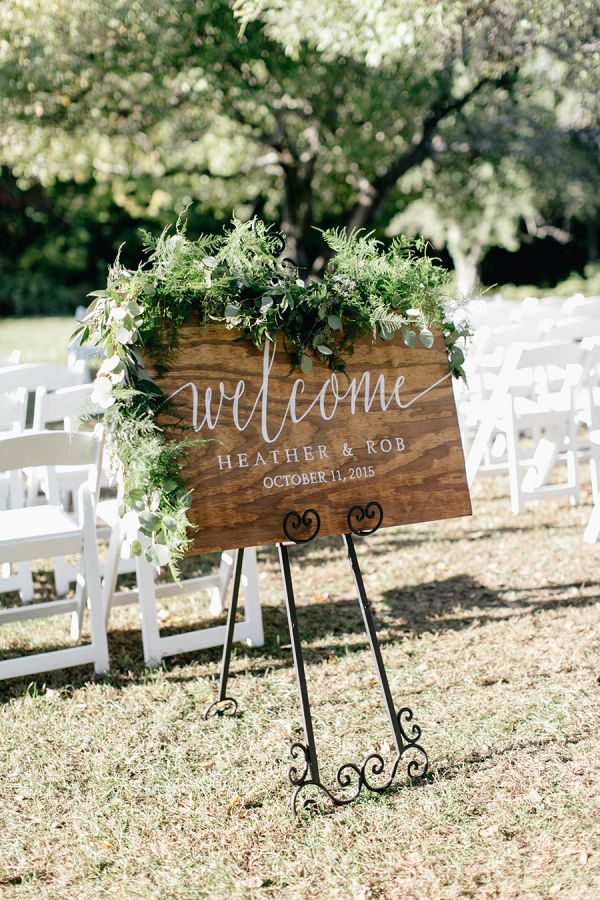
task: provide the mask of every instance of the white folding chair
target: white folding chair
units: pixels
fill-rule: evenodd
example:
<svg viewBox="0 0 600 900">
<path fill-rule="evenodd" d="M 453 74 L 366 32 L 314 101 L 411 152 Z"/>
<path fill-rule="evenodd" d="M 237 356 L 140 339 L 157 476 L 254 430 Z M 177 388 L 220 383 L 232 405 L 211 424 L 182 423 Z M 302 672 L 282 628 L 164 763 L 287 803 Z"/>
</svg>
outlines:
<svg viewBox="0 0 600 900">
<path fill-rule="evenodd" d="M 12 393 L 0 394 L 0 431 L 3 435 L 21 433 L 25 427 L 28 395 L 26 389 L 22 388 Z M 0 568 L 0 593 L 18 590 L 22 601 L 27 603 L 33 599 L 33 584 L 30 563 L 22 561 L 15 564 L 13 573 L 11 563 L 4 563 Z M 9 508 L 17 503 L 20 496 L 21 486 L 18 481 L 22 478 L 20 471 L 0 474 L 0 510 Z"/>
<path fill-rule="evenodd" d="M 122 548 L 125 537 L 117 511 L 118 501 L 102 501 L 98 506 L 98 516 L 112 527 L 103 585 L 103 602 L 107 625 L 112 607 L 139 602 L 145 665 L 156 668 L 166 656 L 222 645 L 225 639 L 225 625 L 196 629 L 174 635 L 161 636 L 158 617 L 157 600 L 208 590 L 211 597 L 209 613 L 216 616 L 222 612 L 226 593 L 231 580 L 234 558 L 233 550 L 222 553 L 219 573 L 183 580 L 178 583 L 155 584 L 155 569 L 142 556 L 135 559 L 137 590 L 116 591 L 116 587 Z M 234 641 L 245 640 L 251 647 L 261 646 L 264 641 L 262 618 L 260 603 L 255 548 L 245 549 L 242 576 L 243 600 L 245 619 L 235 624 Z M 147 546 L 147 537 L 137 535 L 143 547 Z"/>
<path fill-rule="evenodd" d="M 82 384 L 49 392 L 45 387 L 39 387 L 36 391 L 33 421 L 33 431 L 44 431 L 51 425 L 60 425 L 65 431 L 72 432 L 79 431 L 82 415 L 101 411 L 92 406 L 90 397 L 94 387 L 90 384 Z M 67 509 L 71 498 L 75 498 L 79 486 L 87 479 L 88 472 L 85 466 L 60 465 L 54 471 L 62 503 Z M 56 558 L 54 562 L 54 576 L 56 592 L 60 597 L 68 592 L 70 582 L 76 579 L 78 568 L 68 565 L 64 558 Z M 30 471 L 27 492 L 27 506 L 33 506 L 39 502 L 39 494 L 41 490 L 43 501 L 48 492 L 48 485 L 44 475 L 44 469 Z"/>
<path fill-rule="evenodd" d="M 573 505 L 579 503 L 579 477 L 577 460 L 575 395 L 583 378 L 585 349 L 577 343 L 548 343 L 529 345 L 515 345 L 509 352 L 493 393 L 482 405 L 478 427 L 466 461 L 467 479 L 472 484 L 488 445 L 494 434 L 504 435 L 513 512 L 519 513 L 525 501 L 566 494 Z M 548 478 L 559 457 L 567 463 L 567 480 L 559 484 L 548 484 Z M 524 454 L 521 439 L 525 433 L 532 438 L 532 449 Z"/>
<path fill-rule="evenodd" d="M 91 640 L 88 644 L 24 656 L 20 655 L 0 661 L 0 678 L 18 677 L 92 662 L 98 675 L 108 671 L 109 661 L 97 555 L 94 499 L 100 464 L 101 442 L 93 433 L 44 432 L 0 438 L 0 471 L 17 471 L 25 467 L 47 466 L 50 489 L 50 502 L 47 506 L 14 508 L 0 512 L 0 562 L 15 562 L 80 553 L 83 562 L 82 573 L 78 578 L 78 589 L 75 599 L 54 600 L 0 610 L 0 624 L 67 613 L 71 613 L 73 623 L 77 621 L 86 602 L 89 608 Z M 58 488 L 53 484 L 52 467 L 65 464 L 89 465 L 89 481 L 79 488 L 77 518 L 70 517 L 58 502 Z"/>
<path fill-rule="evenodd" d="M 36 392 L 32 429 L 36 431 L 44 431 L 51 425 L 60 425 L 66 432 L 78 432 L 83 415 L 102 412 L 99 408 L 94 408 L 91 403 L 91 396 L 93 388 L 92 384 L 81 384 L 74 386 L 51 391 L 44 387 L 39 387 Z M 61 492 L 75 493 L 86 476 L 85 467 L 72 467 L 62 466 L 57 468 L 56 473 Z M 28 505 L 35 505 L 40 488 L 44 494 L 47 489 L 46 485 L 40 482 L 39 472 L 33 473 L 28 488 Z"/>
</svg>

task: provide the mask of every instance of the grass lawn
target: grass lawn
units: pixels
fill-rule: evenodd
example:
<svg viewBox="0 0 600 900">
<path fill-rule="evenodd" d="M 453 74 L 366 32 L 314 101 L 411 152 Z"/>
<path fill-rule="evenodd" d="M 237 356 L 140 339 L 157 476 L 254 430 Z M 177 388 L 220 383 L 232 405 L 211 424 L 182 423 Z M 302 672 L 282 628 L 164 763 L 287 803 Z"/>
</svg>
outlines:
<svg viewBox="0 0 600 900">
<path fill-rule="evenodd" d="M 5 356 L 17 349 L 21 351 L 21 362 L 30 362 L 66 363 L 67 345 L 74 328 L 74 317 L 65 317 L 48 317 L 6 318 L 0 321 L 0 356 Z"/>
<path fill-rule="evenodd" d="M 474 518 L 383 531 L 359 545 L 396 703 L 412 707 L 430 757 L 431 775 L 419 786 L 403 783 L 385 796 L 364 795 L 355 805 L 316 817 L 294 820 L 288 812 L 287 754 L 290 741 L 299 736 L 299 715 L 279 576 L 272 548 L 259 553 L 266 642 L 260 649 L 235 648 L 229 691 L 241 704 L 238 718 L 204 722 L 202 713 L 217 688 L 218 650 L 173 658 L 159 671 L 144 670 L 136 608 L 116 609 L 111 622 L 112 673 L 99 681 L 86 669 L 3 683 L 0 689 L 0 896 L 8 898 L 163 898 L 230 897 L 373 898 L 536 897 L 597 898 L 600 894 L 600 546 L 586 547 L 580 539 L 590 503 L 574 510 L 559 502 L 534 505 L 517 519 L 510 514 L 503 480 L 483 480 L 476 486 Z M 389 751 L 389 735 L 346 561 L 338 541 L 326 539 L 292 551 L 299 588 L 299 619 L 305 645 L 322 776 L 332 782 L 336 766 L 377 747 Z M 68 622 L 38 622 L 3 628 L 2 645 L 32 639 L 50 647 L 67 633 Z M 207 602 L 178 602 L 161 612 L 166 631 L 201 616 Z M 36 577 L 41 597 L 48 591 L 48 572 L 42 567 Z"/>
</svg>

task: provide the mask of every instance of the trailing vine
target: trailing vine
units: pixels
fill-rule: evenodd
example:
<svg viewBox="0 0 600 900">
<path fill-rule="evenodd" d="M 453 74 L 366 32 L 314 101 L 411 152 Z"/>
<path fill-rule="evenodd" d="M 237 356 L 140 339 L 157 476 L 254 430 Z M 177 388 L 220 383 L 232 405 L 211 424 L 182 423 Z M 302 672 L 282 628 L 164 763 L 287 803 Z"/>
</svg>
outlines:
<svg viewBox="0 0 600 900">
<path fill-rule="evenodd" d="M 122 510 L 132 555 L 142 551 L 135 536 L 139 530 L 150 538 L 145 557 L 156 566 L 169 564 L 176 575 L 177 562 L 189 544 L 189 497 L 181 469 L 188 443 L 166 439 L 157 419 L 167 400 L 145 370 L 142 354 L 152 361 L 158 375 L 166 373 L 176 352 L 179 329 L 185 323 L 196 323 L 200 330 L 212 322 L 220 322 L 260 348 L 281 333 L 292 369 L 308 373 L 315 362 L 342 371 L 359 338 L 388 340 L 399 331 L 407 347 L 434 345 L 433 327 L 442 333 L 448 350 L 449 366 L 455 377 L 464 377 L 464 341 L 469 331 L 451 322 L 447 272 L 426 254 L 425 242 L 396 238 L 386 249 L 371 235 L 358 231 L 349 236 L 342 230 L 323 231 L 323 237 L 334 254 L 322 281 L 303 280 L 296 266 L 286 258 L 283 238 L 260 221 L 234 222 L 220 235 L 189 239 L 182 217 L 173 230 L 167 229 L 156 239 L 144 234 L 146 259 L 135 271 L 124 267 L 118 257 L 110 269 L 106 289 L 93 292 L 91 305 L 75 334 L 81 342 L 101 347 L 106 355 L 94 383 L 93 400 L 104 409 L 112 465 L 123 485 Z"/>
</svg>

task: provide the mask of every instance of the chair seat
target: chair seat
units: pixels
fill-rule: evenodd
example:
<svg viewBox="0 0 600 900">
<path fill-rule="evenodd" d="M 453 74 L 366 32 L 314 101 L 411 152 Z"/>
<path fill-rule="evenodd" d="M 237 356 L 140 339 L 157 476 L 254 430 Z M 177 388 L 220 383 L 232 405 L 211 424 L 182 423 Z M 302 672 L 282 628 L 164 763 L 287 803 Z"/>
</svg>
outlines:
<svg viewBox="0 0 600 900">
<path fill-rule="evenodd" d="M 78 552 L 82 534 L 80 526 L 60 506 L 45 506 L 15 509 L 3 511 L 0 515 L 0 561 L 11 562 L 37 558 L 38 547 L 43 556 Z"/>
</svg>

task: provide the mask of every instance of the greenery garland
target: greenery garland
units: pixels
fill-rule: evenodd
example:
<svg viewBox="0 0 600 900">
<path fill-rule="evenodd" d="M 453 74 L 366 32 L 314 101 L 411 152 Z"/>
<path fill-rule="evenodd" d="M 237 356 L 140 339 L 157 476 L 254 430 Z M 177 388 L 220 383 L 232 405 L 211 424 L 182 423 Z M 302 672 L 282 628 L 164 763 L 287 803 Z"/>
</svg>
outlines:
<svg viewBox="0 0 600 900">
<path fill-rule="evenodd" d="M 186 235 L 185 220 L 180 217 L 173 231 L 166 229 L 157 240 L 144 235 L 147 260 L 135 270 L 125 268 L 118 257 L 109 272 L 107 288 L 92 293 L 93 301 L 74 336 L 82 343 L 102 347 L 106 357 L 94 382 L 93 401 L 104 409 L 111 463 L 123 486 L 121 512 L 129 538 L 128 551 L 138 555 L 142 549 L 135 536 L 139 530 L 150 538 L 145 557 L 156 566 L 168 564 L 177 575 L 177 562 L 189 545 L 189 496 L 181 468 L 189 442 L 167 440 L 157 419 L 167 399 L 145 371 L 141 352 L 151 358 L 159 374 L 166 372 L 176 351 L 179 327 L 193 321 L 202 329 L 211 322 L 222 322 L 258 347 L 282 333 L 292 370 L 311 371 L 314 360 L 340 371 L 361 337 L 388 340 L 399 330 L 407 347 L 433 346 L 432 327 L 439 328 L 447 344 L 450 370 L 457 377 L 463 377 L 465 327 L 458 327 L 450 320 L 451 299 L 445 294 L 449 277 L 437 261 L 427 256 L 424 242 L 396 238 L 386 250 L 368 233 L 331 230 L 322 234 L 334 254 L 322 281 L 303 280 L 296 266 L 284 257 L 285 241 L 257 218 L 247 223 L 236 220 L 220 236 L 204 235 L 193 241 Z"/>
</svg>

